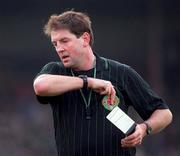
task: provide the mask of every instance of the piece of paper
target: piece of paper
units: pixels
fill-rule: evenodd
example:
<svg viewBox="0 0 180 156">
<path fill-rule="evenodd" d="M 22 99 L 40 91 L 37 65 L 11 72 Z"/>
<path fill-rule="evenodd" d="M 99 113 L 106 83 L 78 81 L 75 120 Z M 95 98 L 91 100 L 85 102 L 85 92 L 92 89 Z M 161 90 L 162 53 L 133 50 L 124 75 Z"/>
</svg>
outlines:
<svg viewBox="0 0 180 156">
<path fill-rule="evenodd" d="M 125 113 L 117 106 L 105 117 L 111 122 L 125 134 L 127 134 L 130 129 L 132 129 L 132 128 L 135 124 L 135 122 Z"/>
</svg>

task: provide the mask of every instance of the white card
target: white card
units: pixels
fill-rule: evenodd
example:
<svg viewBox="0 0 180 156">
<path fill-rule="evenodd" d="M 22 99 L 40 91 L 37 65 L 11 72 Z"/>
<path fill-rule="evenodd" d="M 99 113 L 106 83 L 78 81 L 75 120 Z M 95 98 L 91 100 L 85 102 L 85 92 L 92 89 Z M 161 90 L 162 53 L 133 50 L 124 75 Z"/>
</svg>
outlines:
<svg viewBox="0 0 180 156">
<path fill-rule="evenodd" d="M 127 134 L 130 129 L 135 125 L 135 122 L 125 113 L 117 106 L 105 117 L 111 122 L 125 134 Z"/>
</svg>

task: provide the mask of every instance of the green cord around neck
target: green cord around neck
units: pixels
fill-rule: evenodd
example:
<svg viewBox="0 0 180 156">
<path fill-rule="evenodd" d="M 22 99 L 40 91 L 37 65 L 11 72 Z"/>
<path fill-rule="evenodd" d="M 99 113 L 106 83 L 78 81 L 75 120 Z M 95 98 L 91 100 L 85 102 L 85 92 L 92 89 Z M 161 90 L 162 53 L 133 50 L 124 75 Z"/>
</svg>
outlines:
<svg viewBox="0 0 180 156">
<path fill-rule="evenodd" d="M 92 93 L 92 88 L 90 91 L 88 99 L 88 103 L 85 97 L 83 91 L 82 93 L 82 89 L 80 89 L 80 92 L 83 99 L 84 103 L 87 109 L 90 105 Z M 94 73 L 93 77 L 96 78 L 96 67 L 94 67 Z M 71 73 L 73 77 L 75 76 L 71 68 Z"/>
</svg>

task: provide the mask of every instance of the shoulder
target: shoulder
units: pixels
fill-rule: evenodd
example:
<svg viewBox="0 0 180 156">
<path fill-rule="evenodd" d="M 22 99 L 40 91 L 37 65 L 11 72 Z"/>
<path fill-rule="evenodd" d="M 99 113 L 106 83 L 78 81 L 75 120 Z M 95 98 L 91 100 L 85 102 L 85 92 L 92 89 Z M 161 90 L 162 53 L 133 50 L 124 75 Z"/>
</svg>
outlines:
<svg viewBox="0 0 180 156">
<path fill-rule="evenodd" d="M 130 66 L 122 63 L 115 60 L 110 59 L 106 58 L 101 58 L 103 59 L 107 62 L 108 66 L 109 67 L 105 70 L 108 72 L 106 72 L 108 76 L 110 76 L 112 80 L 113 81 L 117 83 L 121 86 L 124 86 L 125 82 L 125 77 L 126 77 L 125 75 L 127 70 L 129 70 Z"/>
<path fill-rule="evenodd" d="M 41 71 L 41 72 L 46 73 L 52 74 L 56 74 L 60 73 L 65 69 L 63 64 L 60 62 L 50 62 L 45 65 L 43 67 Z"/>
<path fill-rule="evenodd" d="M 113 65 L 117 66 L 121 68 L 123 68 L 130 67 L 126 64 L 124 64 L 118 61 L 110 59 L 107 59 L 110 64 Z"/>
<path fill-rule="evenodd" d="M 128 65 L 115 60 L 109 59 L 107 59 L 110 69 L 111 70 L 115 69 L 116 70 L 122 73 L 125 73 L 127 71 L 125 70 L 129 70 L 131 67 Z"/>
<path fill-rule="evenodd" d="M 119 74 L 115 76 L 117 76 L 124 77 L 125 73 L 129 73 L 127 71 L 131 72 L 134 70 L 128 65 L 115 60 L 107 58 L 97 55 L 99 59 L 98 60 L 97 65 L 100 66 L 101 71 L 102 69 L 106 71 L 112 72 L 117 74 Z"/>
<path fill-rule="evenodd" d="M 118 70 L 124 71 L 122 72 L 126 75 L 129 75 L 140 76 L 134 68 L 126 64 L 122 63 L 119 62 L 114 60 L 108 59 L 107 59 L 110 65 L 110 67 L 114 67 L 118 68 Z"/>
<path fill-rule="evenodd" d="M 44 67 L 49 68 L 62 67 L 63 69 L 63 64 L 60 62 L 50 62 L 46 64 L 45 63 Z"/>
</svg>

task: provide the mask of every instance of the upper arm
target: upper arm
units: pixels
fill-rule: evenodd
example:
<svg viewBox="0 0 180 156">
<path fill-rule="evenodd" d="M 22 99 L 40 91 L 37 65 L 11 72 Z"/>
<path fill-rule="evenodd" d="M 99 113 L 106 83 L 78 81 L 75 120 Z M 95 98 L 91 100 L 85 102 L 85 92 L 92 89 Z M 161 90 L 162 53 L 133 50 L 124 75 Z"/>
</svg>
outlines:
<svg viewBox="0 0 180 156">
<path fill-rule="evenodd" d="M 168 106 L 161 97 L 160 97 L 153 91 L 149 85 L 136 71 L 129 67 L 127 69 L 126 67 L 125 78 L 125 89 L 128 96 L 131 102 L 131 105 L 135 108 L 138 113 L 144 120 L 148 119 L 155 110 L 160 109 L 167 109 L 168 107 Z"/>
<path fill-rule="evenodd" d="M 33 84 L 34 87 L 37 80 L 38 82 L 38 79 L 40 79 L 49 74 L 56 75 L 62 74 L 61 73 L 61 64 L 60 64 L 56 62 L 51 62 L 47 64 L 46 64 L 36 76 L 34 79 Z M 37 99 L 40 103 L 45 104 L 49 103 L 50 99 L 54 97 L 42 96 L 40 96 L 36 94 Z"/>
<path fill-rule="evenodd" d="M 62 69 L 62 65 L 59 63 L 55 62 L 51 62 L 47 64 L 46 64 L 36 76 L 35 79 L 41 75 L 44 74 L 51 74 L 56 75 L 61 74 Z"/>
</svg>

